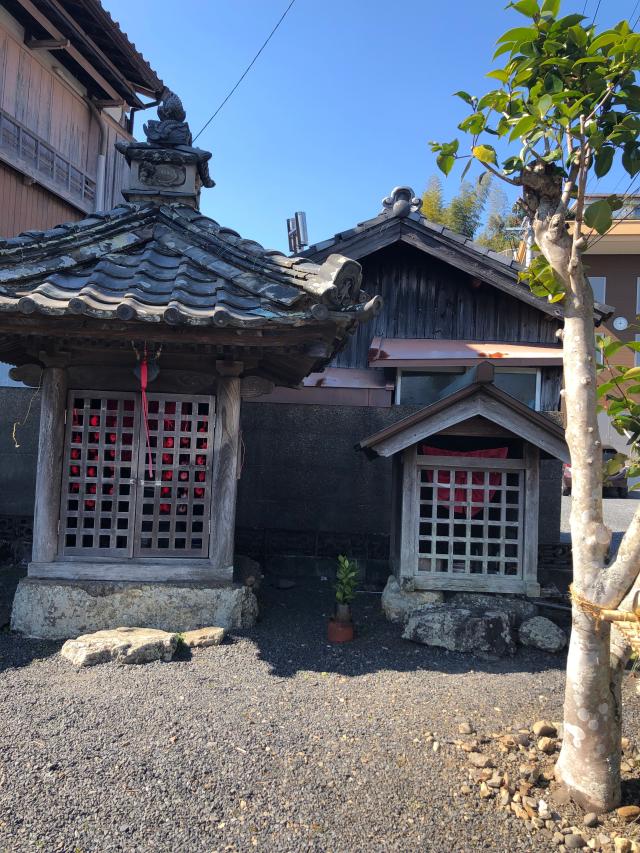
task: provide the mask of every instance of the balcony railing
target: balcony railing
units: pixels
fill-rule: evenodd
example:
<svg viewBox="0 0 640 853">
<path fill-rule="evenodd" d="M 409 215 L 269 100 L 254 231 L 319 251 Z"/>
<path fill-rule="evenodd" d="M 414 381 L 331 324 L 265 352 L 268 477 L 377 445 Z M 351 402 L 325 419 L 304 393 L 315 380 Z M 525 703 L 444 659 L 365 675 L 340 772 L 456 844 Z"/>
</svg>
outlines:
<svg viewBox="0 0 640 853">
<path fill-rule="evenodd" d="M 0 156 L 14 167 L 86 211 L 91 211 L 94 205 L 96 189 L 95 181 L 57 153 L 54 149 L 6 113 L 0 109 Z"/>
</svg>

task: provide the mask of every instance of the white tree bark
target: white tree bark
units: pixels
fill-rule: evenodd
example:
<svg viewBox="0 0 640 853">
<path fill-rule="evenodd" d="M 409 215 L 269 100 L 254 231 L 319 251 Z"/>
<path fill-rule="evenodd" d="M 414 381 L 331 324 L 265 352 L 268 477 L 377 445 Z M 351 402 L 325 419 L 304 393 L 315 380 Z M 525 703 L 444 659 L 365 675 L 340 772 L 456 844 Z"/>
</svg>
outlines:
<svg viewBox="0 0 640 853">
<path fill-rule="evenodd" d="M 592 293 L 584 274 L 581 256 L 580 222 L 576 222 L 573 237 L 567 231 L 559 200 L 543 196 L 539 201 L 534 222 L 537 245 L 566 285 L 563 353 L 567 425 L 566 436 L 572 463 L 572 507 L 570 520 L 573 552 L 574 587 L 578 595 L 597 604 L 604 604 L 605 592 L 603 577 L 611 534 L 603 523 L 602 502 L 602 450 L 597 421 L 596 375 Z M 572 631 L 567 666 L 564 716 L 565 736 L 556 769 L 557 778 L 567 786 L 574 800 L 589 810 L 609 811 L 620 801 L 620 721 L 619 688 L 610 664 L 610 626 L 599 622 L 573 602 Z"/>
</svg>

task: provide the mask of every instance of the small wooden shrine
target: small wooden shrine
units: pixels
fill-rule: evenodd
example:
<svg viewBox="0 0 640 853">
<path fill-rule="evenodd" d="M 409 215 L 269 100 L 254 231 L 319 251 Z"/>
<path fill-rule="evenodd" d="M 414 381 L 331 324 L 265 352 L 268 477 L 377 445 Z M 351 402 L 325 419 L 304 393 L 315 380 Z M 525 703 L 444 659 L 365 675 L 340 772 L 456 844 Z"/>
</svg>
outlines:
<svg viewBox="0 0 640 853">
<path fill-rule="evenodd" d="M 549 417 L 531 409 L 494 385 L 494 366 L 485 360 L 450 385 L 434 403 L 363 440 L 359 446 L 372 456 L 393 457 L 391 561 L 394 573 L 405 589 L 517 593 L 538 597 L 538 520 L 541 458 L 570 459 L 562 427 Z"/>
<path fill-rule="evenodd" d="M 167 92 L 156 120 L 145 124 L 146 142 L 121 145 L 132 171 L 125 203 L 81 221 L 0 241 L 0 359 L 15 366 L 11 375 L 41 390 L 41 415 L 32 560 L 28 568 L 29 578 L 110 581 L 192 581 L 232 583 L 236 489 L 242 461 L 239 419 L 241 397 L 264 393 L 276 385 L 293 386 L 328 363 L 351 330 L 378 311 L 379 300 L 360 293 L 360 264 L 335 254 L 319 265 L 270 251 L 198 212 L 200 188 L 214 186 L 208 171 L 209 153 L 193 147 L 181 102 Z"/>
</svg>

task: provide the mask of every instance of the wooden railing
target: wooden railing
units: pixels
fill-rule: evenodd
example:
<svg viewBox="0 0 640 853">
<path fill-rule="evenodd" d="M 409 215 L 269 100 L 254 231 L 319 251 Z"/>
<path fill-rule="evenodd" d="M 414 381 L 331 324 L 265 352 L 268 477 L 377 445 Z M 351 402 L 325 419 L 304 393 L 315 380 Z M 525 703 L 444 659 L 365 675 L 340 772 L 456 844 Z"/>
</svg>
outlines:
<svg viewBox="0 0 640 853">
<path fill-rule="evenodd" d="M 86 212 L 93 211 L 96 189 L 95 181 L 59 154 L 49 145 L 5 112 L 0 109 L 0 158 L 22 172 Z"/>
</svg>

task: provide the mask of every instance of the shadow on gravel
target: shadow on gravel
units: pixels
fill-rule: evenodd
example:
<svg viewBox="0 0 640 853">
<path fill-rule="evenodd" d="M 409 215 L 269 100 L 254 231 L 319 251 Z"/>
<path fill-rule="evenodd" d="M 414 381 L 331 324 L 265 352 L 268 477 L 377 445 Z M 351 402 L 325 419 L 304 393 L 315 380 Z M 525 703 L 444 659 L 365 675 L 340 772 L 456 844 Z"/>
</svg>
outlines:
<svg viewBox="0 0 640 853">
<path fill-rule="evenodd" d="M 36 661 L 48 658 L 58 653 L 62 645 L 62 641 L 49 641 L 29 639 L 22 637 L 18 633 L 7 631 L 0 631 L 0 675 L 6 670 L 19 668 L 27 666 Z"/>
<path fill-rule="evenodd" d="M 356 630 L 356 640 L 343 645 L 330 645 L 326 639 L 327 621 L 333 610 L 333 592 L 331 583 L 316 579 L 296 581 L 295 587 L 287 590 L 277 589 L 267 577 L 259 595 L 262 618 L 255 628 L 241 633 L 256 644 L 260 658 L 269 665 L 274 676 L 291 677 L 300 671 L 337 674 L 354 677 L 382 670 L 404 672 L 423 670 L 438 671 L 449 674 L 461 674 L 474 671 L 491 673 L 544 672 L 556 669 L 565 670 L 566 655 L 552 655 L 520 647 L 514 657 L 489 660 L 412 643 L 401 638 L 401 626 L 388 623 L 381 613 L 380 594 L 362 592 L 358 594 L 352 608 Z"/>
</svg>

